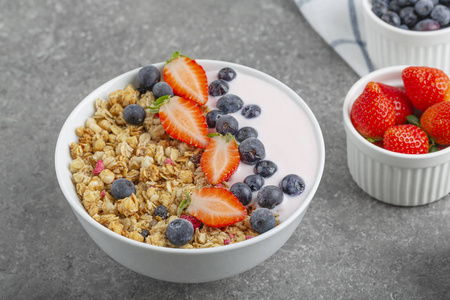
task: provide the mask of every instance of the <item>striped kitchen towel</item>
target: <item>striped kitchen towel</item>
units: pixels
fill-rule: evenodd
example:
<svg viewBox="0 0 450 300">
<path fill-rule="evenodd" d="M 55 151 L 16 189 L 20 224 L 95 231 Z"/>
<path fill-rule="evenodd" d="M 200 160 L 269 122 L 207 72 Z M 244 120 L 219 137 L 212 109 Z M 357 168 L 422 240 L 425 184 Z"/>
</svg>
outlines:
<svg viewBox="0 0 450 300">
<path fill-rule="evenodd" d="M 374 70 L 366 49 L 362 27 L 362 20 L 361 15 L 358 11 L 361 5 L 361 0 L 294 0 L 300 11 L 314 29 L 348 64 L 360 77 Z"/>
</svg>

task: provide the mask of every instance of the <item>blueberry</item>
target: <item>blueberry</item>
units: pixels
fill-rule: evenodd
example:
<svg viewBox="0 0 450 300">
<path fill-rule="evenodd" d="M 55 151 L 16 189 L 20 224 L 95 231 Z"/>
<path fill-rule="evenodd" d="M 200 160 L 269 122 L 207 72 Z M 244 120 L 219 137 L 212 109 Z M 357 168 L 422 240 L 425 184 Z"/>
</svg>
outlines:
<svg viewBox="0 0 450 300">
<path fill-rule="evenodd" d="M 242 127 L 242 128 L 238 130 L 235 136 L 236 140 L 239 142 L 241 142 L 245 140 L 246 139 L 253 137 L 253 138 L 257 138 L 258 137 L 258 133 L 254 128 L 250 127 Z"/>
<path fill-rule="evenodd" d="M 386 0 L 376 0 L 372 1 L 372 11 L 379 17 L 380 17 L 388 11 L 388 4 Z"/>
<path fill-rule="evenodd" d="M 419 0 L 415 5 L 414 7 L 415 11 L 419 16 L 424 17 L 428 16 L 431 12 L 433 10 L 434 6 L 433 2 L 430 0 Z"/>
<path fill-rule="evenodd" d="M 160 205 L 156 207 L 153 214 L 155 217 L 159 217 L 163 220 L 167 218 L 169 215 L 167 208 L 163 205 Z"/>
<path fill-rule="evenodd" d="M 283 192 L 287 194 L 292 196 L 299 195 L 304 192 L 305 188 L 305 183 L 303 179 L 299 176 L 294 174 L 290 174 L 286 176 L 285 176 L 280 183 L 280 187 Z"/>
<path fill-rule="evenodd" d="M 187 243 L 192 239 L 194 232 L 194 228 L 191 222 L 184 219 L 175 219 L 169 223 L 166 229 L 166 237 L 173 245 L 177 246 L 181 246 Z"/>
<path fill-rule="evenodd" d="M 418 20 L 418 16 L 416 15 L 413 7 L 405 7 L 400 10 L 399 15 L 401 19 L 402 23 L 410 28 L 414 27 Z"/>
<path fill-rule="evenodd" d="M 408 26 L 404 24 L 401 24 L 398 28 L 406 30 L 409 30 Z"/>
<path fill-rule="evenodd" d="M 445 26 L 449 24 L 450 22 L 450 9 L 447 7 L 443 5 L 438 5 L 434 7 L 431 13 L 431 18 L 436 21 L 442 26 Z"/>
<path fill-rule="evenodd" d="M 425 19 L 420 21 L 414 26 L 414 30 L 419 31 L 431 31 L 440 29 L 440 26 L 438 22 L 434 20 L 430 19 Z"/>
<path fill-rule="evenodd" d="M 208 128 L 214 128 L 216 127 L 216 123 L 219 118 L 225 114 L 221 111 L 217 109 L 214 110 L 212 110 L 207 113 L 206 118 Z"/>
<path fill-rule="evenodd" d="M 147 236 L 148 238 L 149 232 L 147 230 L 143 229 L 142 229 L 140 233 L 144 238 L 144 241 Z"/>
<path fill-rule="evenodd" d="M 236 72 L 231 68 L 227 67 L 221 69 L 218 74 L 218 78 L 222 80 L 229 81 L 233 80 L 236 76 Z"/>
<path fill-rule="evenodd" d="M 398 27 L 401 23 L 401 20 L 398 14 L 394 12 L 390 11 L 387 11 L 386 13 L 381 16 L 381 19 L 387 23 L 394 26 Z"/>
<path fill-rule="evenodd" d="M 139 125 L 143 123 L 145 119 L 146 115 L 145 109 L 136 104 L 131 104 L 127 106 L 126 106 L 123 111 L 123 117 L 126 123 L 132 125 Z"/>
<path fill-rule="evenodd" d="M 267 160 L 261 160 L 255 165 L 254 170 L 255 174 L 259 175 L 265 178 L 268 178 L 272 176 L 277 170 L 277 166 L 274 162 Z"/>
<path fill-rule="evenodd" d="M 229 115 L 223 115 L 217 120 L 216 125 L 216 131 L 222 134 L 223 135 L 227 135 L 225 134 L 229 133 L 233 135 L 236 134 L 239 128 L 238 122 L 233 116 Z"/>
<path fill-rule="evenodd" d="M 279 187 L 271 185 L 269 185 L 264 187 L 258 192 L 257 197 L 257 202 L 259 206 L 266 208 L 271 209 L 283 202 L 283 192 Z"/>
<path fill-rule="evenodd" d="M 256 164 L 259 161 L 265 158 L 265 148 L 262 142 L 256 138 L 248 138 L 243 141 L 238 147 L 241 161 L 245 164 L 252 165 Z"/>
<path fill-rule="evenodd" d="M 249 205 L 252 199 L 252 191 L 249 186 L 244 183 L 240 182 L 237 182 L 231 186 L 230 191 L 232 193 L 236 196 L 241 203 L 243 206 Z"/>
<path fill-rule="evenodd" d="M 252 191 L 258 191 L 263 187 L 265 182 L 263 177 L 259 175 L 255 174 L 253 174 L 248 176 L 244 179 L 244 183 L 249 186 Z"/>
<path fill-rule="evenodd" d="M 156 83 L 160 81 L 160 73 L 159 69 L 152 65 L 148 66 L 146 66 L 140 69 L 137 75 L 137 84 L 141 90 L 147 90 L 151 91 L 153 87 Z"/>
<path fill-rule="evenodd" d="M 226 81 L 220 79 L 213 81 L 209 86 L 209 95 L 214 96 L 219 96 L 224 95 L 228 92 L 229 88 L 228 84 Z"/>
<path fill-rule="evenodd" d="M 168 96 L 172 96 L 174 95 L 173 90 L 171 86 L 165 82 L 158 82 L 153 86 L 152 91 L 154 95 L 155 98 L 157 99 L 163 96 L 170 95 Z"/>
<path fill-rule="evenodd" d="M 111 185 L 110 193 L 114 198 L 115 200 L 119 200 L 130 196 L 134 193 L 135 194 L 136 193 L 136 189 L 134 184 L 129 180 L 124 178 L 119 178 L 114 181 Z"/>
<path fill-rule="evenodd" d="M 227 94 L 218 99 L 217 103 L 216 104 L 217 108 L 225 113 L 233 113 L 239 110 L 243 107 L 243 103 L 242 99 L 238 96 L 233 94 Z"/>
<path fill-rule="evenodd" d="M 411 6 L 415 5 L 415 3 L 419 0 L 398 0 L 400 6 L 404 7 L 407 6 Z"/>
<path fill-rule="evenodd" d="M 399 13 L 399 12 L 401 8 L 400 4 L 399 4 L 398 0 L 392 0 L 389 2 L 388 9 L 388 10 L 398 13 Z"/>
<path fill-rule="evenodd" d="M 269 209 L 265 208 L 259 208 L 254 211 L 253 212 L 250 217 L 250 224 L 252 228 L 252 229 L 261 234 L 275 227 L 276 221 L 276 219 L 274 215 Z"/>
<path fill-rule="evenodd" d="M 242 109 L 241 113 L 245 118 L 249 119 L 258 117 L 261 113 L 261 109 L 260 106 L 252 104 L 246 106 Z"/>
</svg>

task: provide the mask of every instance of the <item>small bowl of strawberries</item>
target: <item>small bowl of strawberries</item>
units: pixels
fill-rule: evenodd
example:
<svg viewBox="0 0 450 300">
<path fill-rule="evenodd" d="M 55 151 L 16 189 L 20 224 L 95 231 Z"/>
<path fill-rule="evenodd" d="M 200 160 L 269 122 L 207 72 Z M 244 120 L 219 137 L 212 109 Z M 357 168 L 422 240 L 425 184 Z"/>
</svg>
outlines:
<svg viewBox="0 0 450 300">
<path fill-rule="evenodd" d="M 398 206 L 413 206 L 424 205 L 440 199 L 449 193 L 450 143 L 450 77 L 440 69 L 420 66 L 395 66 L 378 70 L 367 75 L 356 82 L 346 95 L 343 110 L 344 123 L 347 139 L 347 156 L 349 170 L 357 185 L 371 196 L 381 201 Z"/>
</svg>

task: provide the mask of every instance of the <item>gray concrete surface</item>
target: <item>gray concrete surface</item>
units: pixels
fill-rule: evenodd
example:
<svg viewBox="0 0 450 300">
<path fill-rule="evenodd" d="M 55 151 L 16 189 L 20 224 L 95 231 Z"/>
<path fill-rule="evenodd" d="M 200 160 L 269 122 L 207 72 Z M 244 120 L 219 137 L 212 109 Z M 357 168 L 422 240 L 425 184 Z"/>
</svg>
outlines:
<svg viewBox="0 0 450 300">
<path fill-rule="evenodd" d="M 345 94 L 358 77 L 311 28 L 291 0 L 210 1 L 206 0 L 164 1 L 80 1 L 58 0 L 18 1 L 0 0 L 0 160 L 1 164 L 0 187 L 0 299 L 357 299 L 450 299 L 450 196 L 425 207 L 401 208 L 384 204 L 373 199 L 360 190 L 352 180 L 346 165 L 345 133 L 342 126 L 341 108 Z M 166 60 L 175 49 L 192 57 L 235 62 L 261 70 L 284 82 L 301 96 L 311 108 L 321 124 L 326 145 L 326 166 L 320 187 L 302 223 L 284 247 L 265 262 L 251 270 L 237 276 L 212 283 L 198 284 L 177 284 L 163 282 L 141 276 L 119 265 L 98 248 L 80 226 L 59 189 L 54 170 L 54 149 L 58 133 L 65 119 L 80 100 L 96 87 L 119 74 L 143 65 Z"/>
</svg>

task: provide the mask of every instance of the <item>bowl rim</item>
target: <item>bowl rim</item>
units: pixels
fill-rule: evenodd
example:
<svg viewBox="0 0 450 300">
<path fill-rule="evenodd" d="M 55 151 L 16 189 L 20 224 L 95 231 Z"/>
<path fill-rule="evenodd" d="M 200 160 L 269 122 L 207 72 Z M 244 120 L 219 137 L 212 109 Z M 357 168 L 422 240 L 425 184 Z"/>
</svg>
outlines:
<svg viewBox="0 0 450 300">
<path fill-rule="evenodd" d="M 312 186 L 307 196 L 302 203 L 293 213 L 277 226 L 265 233 L 244 241 L 233 244 L 210 248 L 183 249 L 158 246 L 136 241 L 116 233 L 105 227 L 93 219 L 83 207 L 79 205 L 74 205 L 75 201 L 80 202 L 79 198 L 68 191 L 63 183 L 65 176 L 62 172 L 62 168 L 69 168 L 59 164 L 63 152 L 68 150 L 69 145 L 62 142 L 64 129 L 70 126 L 71 121 L 75 120 L 74 116 L 88 103 L 95 101 L 94 96 L 102 90 L 107 90 L 109 86 L 122 79 L 131 76 L 135 77 L 140 67 L 124 73 L 117 76 L 104 83 L 95 89 L 79 102 L 66 119 L 59 133 L 55 149 L 55 170 L 59 186 L 66 200 L 74 212 L 81 218 L 99 231 L 111 238 L 123 243 L 143 249 L 164 253 L 170 253 L 176 255 L 196 255 L 214 253 L 219 253 L 247 247 L 261 242 L 278 233 L 295 221 L 298 217 L 306 211 L 320 184 L 323 174 L 325 162 L 325 148 L 323 136 L 320 126 L 313 112 L 302 98 L 286 85 L 277 79 L 259 70 L 240 64 L 217 60 L 201 59 L 195 59 L 200 65 L 207 64 L 214 64 L 225 65 L 251 74 L 270 83 L 275 85 L 288 94 L 291 101 L 295 101 L 302 109 L 309 119 L 316 134 L 318 153 L 318 170 Z M 160 62 L 153 65 L 161 69 L 165 62 Z"/>
<path fill-rule="evenodd" d="M 413 38 L 434 37 L 439 38 L 440 36 L 450 34 L 450 27 L 432 31 L 418 31 L 401 29 L 387 23 L 382 20 L 372 11 L 372 5 L 371 0 L 362 0 L 363 4 L 363 8 L 370 19 L 376 23 L 380 26 L 387 30 L 394 32 L 398 34 L 401 34 L 407 37 Z"/>
<path fill-rule="evenodd" d="M 354 96 L 357 91 L 364 88 L 369 81 L 377 81 L 376 78 L 385 75 L 391 75 L 400 74 L 409 65 L 398 65 L 379 69 L 366 75 L 361 78 L 350 88 L 345 97 L 343 105 L 343 119 L 345 128 L 348 134 L 349 134 L 361 144 L 378 154 L 391 159 L 396 159 L 407 160 L 412 162 L 416 162 L 425 160 L 438 158 L 450 154 L 450 146 L 444 149 L 432 153 L 420 154 L 406 154 L 390 151 L 375 145 L 369 142 L 360 134 L 357 131 L 351 123 L 350 114 L 351 107 L 356 99 Z"/>
</svg>

